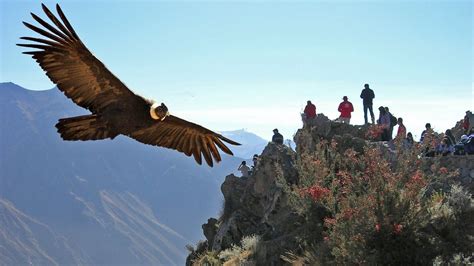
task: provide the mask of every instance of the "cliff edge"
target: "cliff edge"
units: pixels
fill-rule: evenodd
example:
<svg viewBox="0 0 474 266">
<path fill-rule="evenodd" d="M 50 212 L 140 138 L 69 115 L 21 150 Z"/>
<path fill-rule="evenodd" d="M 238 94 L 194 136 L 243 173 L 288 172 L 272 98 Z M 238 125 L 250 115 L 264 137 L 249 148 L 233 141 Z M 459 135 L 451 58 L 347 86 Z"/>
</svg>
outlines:
<svg viewBox="0 0 474 266">
<path fill-rule="evenodd" d="M 333 122 L 323 115 L 319 115 L 312 125 L 303 127 L 295 134 L 296 152 L 285 146 L 269 143 L 264 150 L 251 176 L 245 177 L 227 176 L 221 187 L 224 198 L 224 206 L 219 218 L 211 218 L 202 227 L 206 239 L 190 249 L 186 265 L 272 265 L 346 263 L 378 263 L 384 255 L 387 264 L 414 263 L 438 260 L 450 262 L 455 254 L 470 255 L 473 245 L 465 243 L 473 239 L 473 225 L 464 227 L 462 233 L 465 237 L 453 244 L 450 237 L 440 236 L 440 230 L 451 230 L 438 225 L 450 219 L 436 216 L 430 204 L 433 197 L 437 197 L 438 203 L 451 210 L 451 218 L 474 217 L 472 197 L 474 172 L 474 156 L 454 156 L 423 158 L 419 156 L 421 146 L 405 151 L 399 146 L 393 148 L 387 143 L 367 140 L 370 129 L 368 126 L 355 126 Z M 408 252 L 413 243 L 422 244 L 427 238 L 435 242 L 430 247 L 435 251 L 419 250 L 414 252 L 429 252 L 425 259 L 412 258 L 400 260 L 397 255 L 387 255 L 386 247 L 372 246 L 377 242 L 405 241 L 406 245 L 400 252 Z M 420 210 L 425 216 L 416 217 L 418 224 L 413 226 L 412 213 L 403 204 L 423 205 Z M 464 205 L 455 216 L 452 197 L 456 193 Z M 401 238 L 402 233 L 418 234 L 422 232 L 431 237 Z M 447 250 L 440 247 L 447 243 L 458 245 L 463 242 L 464 247 Z M 345 235 L 336 229 L 336 224 L 350 231 Z M 384 201 L 384 196 L 395 202 L 391 203 Z M 382 234 L 385 223 L 387 234 Z M 421 179 L 413 182 L 415 177 Z M 400 242 L 393 244 L 400 246 Z"/>
</svg>

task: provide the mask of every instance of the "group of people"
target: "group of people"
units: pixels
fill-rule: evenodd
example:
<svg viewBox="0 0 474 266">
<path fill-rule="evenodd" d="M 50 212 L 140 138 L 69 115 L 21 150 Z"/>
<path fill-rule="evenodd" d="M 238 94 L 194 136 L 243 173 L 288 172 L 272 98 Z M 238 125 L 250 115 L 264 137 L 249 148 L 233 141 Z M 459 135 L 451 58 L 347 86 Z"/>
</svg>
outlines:
<svg viewBox="0 0 474 266">
<path fill-rule="evenodd" d="M 425 124 L 425 129 L 422 133 L 420 140 L 421 143 L 425 143 L 427 147 L 424 152 L 424 156 L 432 157 L 436 155 L 440 155 L 445 156 L 450 154 L 459 155 L 469 155 L 474 154 L 474 128 L 469 128 L 469 132 L 465 132 L 458 141 L 450 129 L 446 130 L 444 134 L 439 135 L 434 132 L 431 127 L 430 123 Z"/>
<path fill-rule="evenodd" d="M 471 123 L 474 119 L 471 111 L 467 111 L 462 124 L 464 133 L 458 141 L 450 129 L 448 129 L 442 134 L 436 134 L 429 123 L 425 123 L 425 129 L 421 132 L 420 143 L 425 144 L 426 148 L 423 154 L 428 157 L 439 155 L 445 156 L 450 154 L 457 155 L 469 155 L 474 154 L 474 123 Z M 394 125 L 398 125 L 398 130 L 394 140 L 402 141 L 404 147 L 410 147 L 415 143 L 412 133 L 407 131 L 402 118 L 397 118 L 391 114 L 388 107 L 379 107 L 380 115 L 377 123 L 382 126 L 383 130 L 381 138 L 382 141 L 391 141 L 392 139 L 393 129 Z"/>
<path fill-rule="evenodd" d="M 256 154 L 254 154 L 253 157 L 252 162 L 253 160 L 253 165 L 251 168 L 246 165 L 246 161 L 242 161 L 242 162 L 239 166 L 237 170 L 241 172 L 242 176 L 242 177 L 246 177 L 250 176 L 253 172 L 256 166 L 259 159 L 259 156 Z"/>
<path fill-rule="evenodd" d="M 379 110 L 379 118 L 376 123 L 381 126 L 382 130 L 381 139 L 383 141 L 391 141 L 393 136 L 393 128 L 397 125 L 399 126 L 397 132 L 396 139 L 402 139 L 406 138 L 406 128 L 403 123 L 403 118 L 397 118 L 390 112 L 389 107 L 380 106 L 378 110 Z"/>
<path fill-rule="evenodd" d="M 375 94 L 368 84 L 365 84 L 360 96 L 363 101 L 363 105 L 365 125 L 369 125 L 368 114 L 370 114 L 371 122 L 373 124 L 377 123 L 381 129 L 380 138 L 382 141 L 397 142 L 401 142 L 405 148 L 411 148 L 415 142 L 412 133 L 408 132 L 401 117 L 397 118 L 391 113 L 389 107 L 379 106 L 379 117 L 376 121 L 373 109 L 373 101 Z M 420 138 L 420 143 L 424 143 L 427 138 L 434 143 L 434 147 L 426 149 L 424 155 L 429 156 L 455 154 L 474 154 L 474 115 L 471 111 L 467 111 L 462 123 L 464 134 L 458 142 L 455 137 L 449 129 L 445 131 L 445 133 L 440 136 L 434 133 L 430 123 L 426 124 Z M 354 110 L 352 103 L 348 101 L 348 97 L 344 96 L 342 101 L 337 108 L 341 115 L 335 120 L 342 123 L 350 124 L 351 114 Z M 305 125 L 313 125 L 313 122 L 317 116 L 316 107 L 309 99 L 302 114 L 302 120 Z M 254 165 L 250 169 L 244 160 L 238 168 L 243 177 L 249 176 L 257 164 L 258 156 L 256 153 L 253 157 Z M 278 144 L 282 145 L 284 141 L 283 136 L 279 133 L 278 129 L 274 129 L 273 132 L 272 142 Z M 395 138 L 393 138 L 393 130 L 395 126 L 398 126 L 397 132 Z"/>
<path fill-rule="evenodd" d="M 367 110 L 370 112 L 372 124 L 374 124 L 375 119 L 373 111 L 373 99 L 376 97 L 372 89 L 370 89 L 369 84 L 365 84 L 360 96 L 363 100 L 364 116 L 365 120 L 365 124 L 368 124 Z M 340 116 L 335 120 L 342 123 L 349 124 L 351 119 L 351 115 L 354 110 L 353 104 L 349 101 L 347 96 L 343 96 L 343 101 L 339 104 L 338 109 Z M 313 120 L 317 115 L 316 111 L 316 107 L 309 99 L 303 113 L 302 117 L 304 124 L 311 125 Z"/>
<path fill-rule="evenodd" d="M 381 106 L 379 108 L 380 114 L 377 123 L 383 127 L 382 140 L 387 141 L 392 140 L 393 130 L 394 126 L 399 125 L 399 128 L 397 134 L 397 138 L 406 138 L 406 129 L 403 123 L 403 119 L 398 119 L 390 113 L 389 108 Z M 375 124 L 375 116 L 373 110 L 373 99 L 375 98 L 375 94 L 368 84 L 364 84 L 364 88 L 359 96 L 363 101 L 364 118 L 366 126 L 368 123 L 368 114 L 370 114 L 372 124 Z M 353 104 L 349 101 L 347 96 L 343 96 L 343 101 L 339 104 L 338 109 L 340 116 L 335 120 L 342 123 L 350 124 L 351 114 L 354 110 Z M 316 107 L 309 99 L 302 115 L 304 125 L 311 125 L 317 115 L 316 112 Z"/>
<path fill-rule="evenodd" d="M 391 113 L 389 107 L 379 106 L 379 116 L 376 121 L 373 109 L 373 99 L 376 97 L 374 91 L 370 88 L 369 84 L 365 84 L 360 96 L 363 102 L 364 117 L 365 125 L 369 124 L 368 116 L 370 113 L 371 123 L 379 125 L 380 134 L 379 139 L 383 141 L 401 141 L 405 147 L 411 147 L 415 142 L 412 133 L 408 132 L 401 117 L 397 118 Z M 434 148 L 427 151 L 425 155 L 430 156 L 438 154 L 444 155 L 451 154 L 473 154 L 471 146 L 474 145 L 474 140 L 470 140 L 474 138 L 474 115 L 471 111 L 467 111 L 462 124 L 465 136 L 464 134 L 458 142 L 450 130 L 447 130 L 441 137 L 437 136 L 439 140 Z M 338 110 L 341 114 L 335 121 L 350 124 L 351 114 L 354 110 L 352 103 L 349 101 L 347 96 L 343 96 L 343 101 L 339 105 Z M 311 101 L 307 101 L 307 104 L 302 115 L 304 125 L 311 125 L 317 115 L 316 111 L 316 107 Z M 433 131 L 430 124 L 426 123 L 426 128 L 422 133 L 420 140 L 423 143 L 426 134 L 433 135 Z M 395 126 L 399 126 L 395 138 L 393 138 L 393 131 Z"/>
<path fill-rule="evenodd" d="M 247 165 L 246 161 L 242 161 L 237 170 L 241 172 L 242 177 L 247 177 L 251 175 L 256 167 L 259 160 L 259 156 L 256 154 L 254 154 L 252 159 L 253 163 L 253 165 L 250 169 Z M 283 135 L 275 128 L 273 131 L 274 134 L 272 138 L 272 142 L 278 144 L 283 145 L 284 141 Z"/>
</svg>

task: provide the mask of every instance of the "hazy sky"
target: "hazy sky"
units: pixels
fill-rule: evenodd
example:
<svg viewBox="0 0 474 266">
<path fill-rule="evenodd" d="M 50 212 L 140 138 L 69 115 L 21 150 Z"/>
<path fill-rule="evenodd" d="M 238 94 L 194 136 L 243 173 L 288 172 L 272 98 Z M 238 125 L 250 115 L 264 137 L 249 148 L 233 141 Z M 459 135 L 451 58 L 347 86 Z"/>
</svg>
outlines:
<svg viewBox="0 0 474 266">
<path fill-rule="evenodd" d="M 210 1 L 60 1 L 63 10 L 85 44 L 114 73 L 136 93 L 166 103 L 172 113 L 215 130 L 230 130 L 244 128 L 270 140 L 273 128 L 278 127 L 287 139 L 301 126 L 299 114 L 308 99 L 316 103 L 318 113 L 322 112 L 334 119 L 338 116 L 337 105 L 346 94 L 355 106 L 352 123 L 363 123 L 362 101 L 359 97 L 364 83 L 369 83 L 375 92 L 374 109 L 381 105 L 388 106 L 395 115 L 403 117 L 408 130 L 418 137 L 426 122 L 431 122 L 436 131 L 444 131 L 464 116 L 465 111 L 474 107 L 473 84 L 473 5 L 471 1 Z M 44 18 L 39 1 L 0 1 L 0 81 L 11 81 L 30 89 L 43 90 L 54 86 L 30 57 L 20 54 L 26 49 L 15 46 L 19 37 L 35 35 L 22 25 L 21 21 L 33 22 L 28 12 L 33 12 Z M 44 1 L 52 10 L 56 2 Z"/>
</svg>

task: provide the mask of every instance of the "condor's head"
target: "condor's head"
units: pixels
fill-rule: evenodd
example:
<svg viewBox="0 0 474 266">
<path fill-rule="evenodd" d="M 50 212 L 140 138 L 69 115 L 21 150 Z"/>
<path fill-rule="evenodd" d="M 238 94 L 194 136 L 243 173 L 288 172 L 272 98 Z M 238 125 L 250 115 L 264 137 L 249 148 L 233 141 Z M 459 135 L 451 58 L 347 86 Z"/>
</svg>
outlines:
<svg viewBox="0 0 474 266">
<path fill-rule="evenodd" d="M 158 103 L 153 103 L 150 108 L 150 116 L 155 120 L 163 121 L 169 114 L 168 109 L 162 102 L 160 106 Z"/>
</svg>

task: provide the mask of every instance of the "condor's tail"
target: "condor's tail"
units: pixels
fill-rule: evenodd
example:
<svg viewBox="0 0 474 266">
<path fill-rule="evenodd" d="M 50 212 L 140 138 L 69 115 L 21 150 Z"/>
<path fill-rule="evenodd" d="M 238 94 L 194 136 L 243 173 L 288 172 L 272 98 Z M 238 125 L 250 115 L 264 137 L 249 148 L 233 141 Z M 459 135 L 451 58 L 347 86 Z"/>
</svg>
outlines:
<svg viewBox="0 0 474 266">
<path fill-rule="evenodd" d="M 71 141 L 82 140 L 80 141 L 91 140 L 97 140 L 111 138 L 111 139 L 115 138 L 119 134 L 112 132 L 110 128 L 107 126 L 107 122 L 100 119 L 99 115 L 85 115 L 82 116 L 60 119 L 58 123 L 55 125 L 57 129 L 63 140 Z"/>
</svg>

